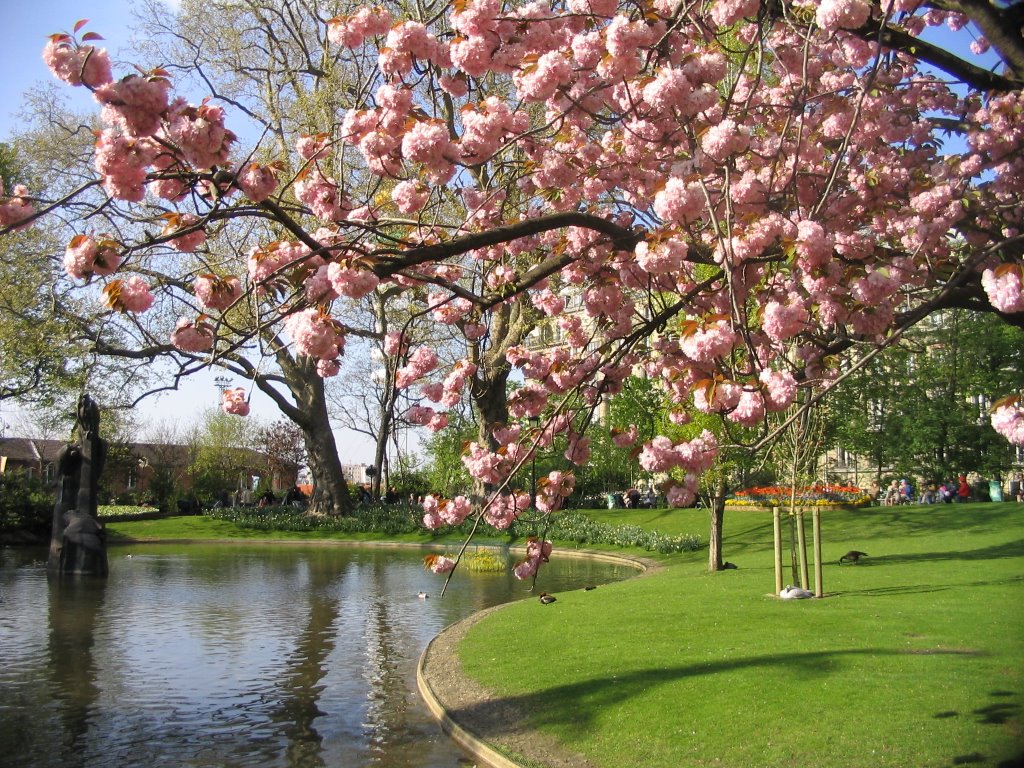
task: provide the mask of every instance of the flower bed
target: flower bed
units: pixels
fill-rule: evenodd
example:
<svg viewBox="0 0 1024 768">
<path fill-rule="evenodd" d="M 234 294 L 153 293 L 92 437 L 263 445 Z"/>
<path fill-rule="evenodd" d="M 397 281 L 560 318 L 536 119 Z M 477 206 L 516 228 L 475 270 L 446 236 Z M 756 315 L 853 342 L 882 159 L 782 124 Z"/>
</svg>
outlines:
<svg viewBox="0 0 1024 768">
<path fill-rule="evenodd" d="M 816 484 L 796 488 L 795 505 L 806 507 L 857 507 L 870 505 L 873 499 L 870 494 L 859 488 L 850 486 Z M 782 486 L 765 486 L 752 488 L 737 492 L 725 502 L 727 506 L 746 506 L 769 507 L 789 505 L 792 496 L 791 488 Z"/>
</svg>

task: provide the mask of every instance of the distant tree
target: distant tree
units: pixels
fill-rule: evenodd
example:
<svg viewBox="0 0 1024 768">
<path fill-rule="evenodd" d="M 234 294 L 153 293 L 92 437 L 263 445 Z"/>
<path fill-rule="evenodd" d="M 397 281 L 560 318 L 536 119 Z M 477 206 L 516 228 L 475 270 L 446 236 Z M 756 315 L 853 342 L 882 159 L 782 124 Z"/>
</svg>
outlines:
<svg viewBox="0 0 1024 768">
<path fill-rule="evenodd" d="M 257 424 L 251 421 L 234 418 L 216 409 L 209 409 L 202 414 L 196 433 L 196 453 L 190 470 L 193 477 L 193 490 L 204 503 L 213 503 L 224 493 L 230 494 L 247 482 L 249 470 L 254 469 L 252 452 L 258 448 Z"/>
<path fill-rule="evenodd" d="M 307 456 L 302 431 L 292 422 L 282 418 L 257 430 L 257 445 L 266 458 L 269 477 L 278 479 L 295 475 L 299 468 L 305 464 Z"/>
<path fill-rule="evenodd" d="M 1010 468 L 1014 449 L 990 426 L 989 410 L 999 395 L 1024 389 L 1024 331 L 988 316 L 952 309 L 907 334 L 905 341 L 882 355 L 843 384 L 830 398 L 837 441 L 848 450 L 870 457 L 876 469 L 876 481 L 881 482 L 883 467 L 895 472 L 937 481 L 971 470 L 996 477 Z"/>
</svg>

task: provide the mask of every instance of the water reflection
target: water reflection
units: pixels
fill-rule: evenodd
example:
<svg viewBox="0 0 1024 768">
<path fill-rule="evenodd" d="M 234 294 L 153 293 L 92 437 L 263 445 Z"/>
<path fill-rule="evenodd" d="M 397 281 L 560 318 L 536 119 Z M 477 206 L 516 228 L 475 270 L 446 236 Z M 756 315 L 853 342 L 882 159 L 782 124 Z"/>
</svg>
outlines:
<svg viewBox="0 0 1024 768">
<path fill-rule="evenodd" d="M 0 549 L 0 764 L 14 768 L 145 764 L 231 767 L 384 766 L 391 768 L 436 768 L 459 765 L 463 759 L 422 706 L 415 688 L 415 662 L 425 645 L 440 629 L 480 608 L 530 595 L 508 574 L 459 574 L 445 598 L 417 599 L 417 592 L 440 589 L 440 579 L 423 571 L 419 553 L 352 548 L 154 545 L 133 551 L 110 548 L 110 576 L 105 580 L 49 580 L 39 553 Z M 537 587 L 554 592 L 631 576 L 630 568 L 556 558 Z"/>
<path fill-rule="evenodd" d="M 73 575 L 63 576 L 47 573 L 49 615 L 48 666 L 53 699 L 59 707 L 62 726 L 61 753 L 62 763 L 67 766 L 85 766 L 85 742 L 89 728 L 89 720 L 95 709 L 100 690 L 96 681 L 96 663 L 93 655 L 95 625 L 103 604 L 106 582 L 105 578 L 85 578 Z"/>
</svg>

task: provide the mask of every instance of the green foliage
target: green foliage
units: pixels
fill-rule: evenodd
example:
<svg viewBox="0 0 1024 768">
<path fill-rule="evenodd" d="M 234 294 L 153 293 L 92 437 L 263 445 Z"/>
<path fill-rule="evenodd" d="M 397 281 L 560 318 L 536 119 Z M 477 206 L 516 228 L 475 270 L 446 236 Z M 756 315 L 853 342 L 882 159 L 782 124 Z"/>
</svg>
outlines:
<svg viewBox="0 0 1024 768">
<path fill-rule="evenodd" d="M 598 522 L 582 512 L 563 512 L 551 517 L 548 526 L 542 531 L 538 530 L 536 524 L 516 520 L 511 527 L 511 532 L 518 538 L 523 538 L 543 532 L 545 538 L 585 545 L 599 544 L 623 547 L 633 547 L 652 552 L 667 553 L 694 551 L 702 548 L 699 537 L 686 533 L 672 536 L 631 524 L 618 524 Z"/>
<path fill-rule="evenodd" d="M 500 556 L 492 550 L 486 549 L 478 549 L 463 555 L 460 564 L 461 567 L 474 572 L 503 572 L 507 570 L 509 566 L 507 558 Z"/>
<path fill-rule="evenodd" d="M 97 517 L 102 518 L 124 520 L 140 519 L 143 516 L 151 516 L 158 512 L 154 507 L 137 505 L 121 504 L 115 505 L 102 505 L 97 507 Z"/>
<path fill-rule="evenodd" d="M 244 528 L 266 531 L 291 531 L 337 533 L 376 533 L 390 536 L 424 532 L 419 509 L 403 504 L 389 505 L 367 505 L 359 507 L 355 515 L 344 517 L 329 517 L 309 515 L 290 507 L 245 508 L 241 507 L 209 510 L 206 515 L 215 519 L 229 521 Z M 487 540 L 498 538 L 514 541 L 543 533 L 546 538 L 581 545 L 601 544 L 622 547 L 634 547 L 648 551 L 664 553 L 692 551 L 701 547 L 699 538 L 690 534 L 670 536 L 634 525 L 620 525 L 598 522 L 579 512 L 563 512 L 550 517 L 544 530 L 539 530 L 536 523 L 516 521 L 508 531 L 502 531 L 484 523 L 478 528 L 478 536 Z M 444 527 L 436 533 L 439 537 L 449 534 L 468 535 L 473 523 L 467 521 L 457 528 Z"/>
<path fill-rule="evenodd" d="M 428 460 L 428 464 L 424 474 L 430 493 L 452 498 L 472 487 L 472 481 L 461 459 L 467 443 L 476 439 L 476 425 L 470 420 L 458 413 L 454 413 L 446 429 L 432 435 L 424 444 L 424 452 Z"/>
<path fill-rule="evenodd" d="M 212 504 L 225 492 L 233 493 L 243 479 L 247 479 L 253 457 L 251 450 L 255 440 L 254 426 L 250 421 L 227 414 L 217 409 L 208 409 L 203 415 L 199 433 L 197 437 L 192 464 L 189 469 L 193 479 L 193 492 L 203 503 Z M 253 492 L 257 494 L 270 487 L 269 470 L 261 479 L 261 487 Z"/>
<path fill-rule="evenodd" d="M 841 446 L 870 458 L 876 467 L 889 466 L 897 476 L 921 476 L 930 481 L 940 481 L 974 469 L 987 476 L 998 476 L 1012 465 L 1012 447 L 991 428 L 986 406 L 1001 395 L 1024 388 L 1024 330 L 1012 326 L 991 315 L 954 310 L 941 313 L 907 334 L 906 342 L 887 352 L 848 380 L 830 398 L 831 411 L 836 415 L 836 438 Z"/>
<path fill-rule="evenodd" d="M 52 517 L 55 501 L 55 493 L 47 490 L 39 479 L 28 475 L 22 471 L 14 471 L 0 474 L 0 530 L 12 531 L 16 530 L 47 531 L 52 523 Z"/>
</svg>

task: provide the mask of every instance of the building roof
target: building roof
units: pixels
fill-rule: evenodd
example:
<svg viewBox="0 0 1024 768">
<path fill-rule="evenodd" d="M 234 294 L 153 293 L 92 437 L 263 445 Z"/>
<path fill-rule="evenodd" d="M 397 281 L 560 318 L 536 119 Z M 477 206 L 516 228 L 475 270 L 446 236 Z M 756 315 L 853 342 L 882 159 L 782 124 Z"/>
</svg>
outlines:
<svg viewBox="0 0 1024 768">
<path fill-rule="evenodd" d="M 29 464 L 47 463 L 56 461 L 60 450 L 67 444 L 65 441 L 49 439 L 38 439 L 15 437 L 0 437 L 0 456 L 6 456 L 8 461 Z"/>
</svg>

